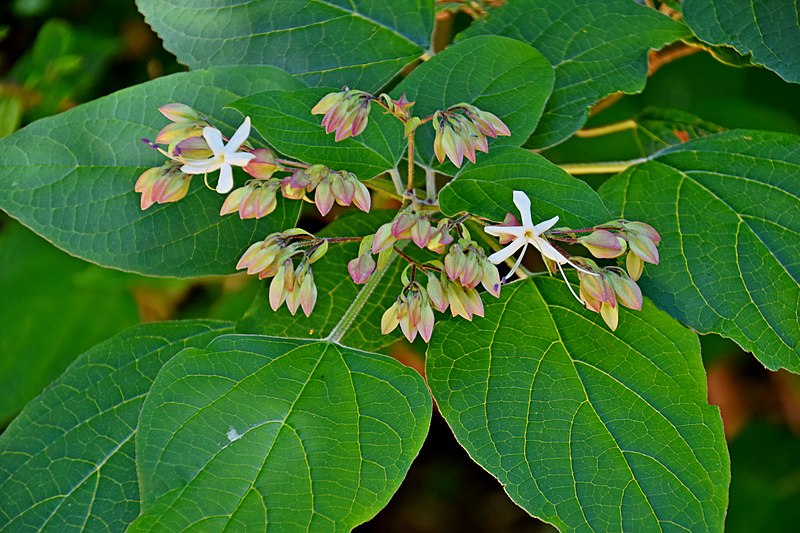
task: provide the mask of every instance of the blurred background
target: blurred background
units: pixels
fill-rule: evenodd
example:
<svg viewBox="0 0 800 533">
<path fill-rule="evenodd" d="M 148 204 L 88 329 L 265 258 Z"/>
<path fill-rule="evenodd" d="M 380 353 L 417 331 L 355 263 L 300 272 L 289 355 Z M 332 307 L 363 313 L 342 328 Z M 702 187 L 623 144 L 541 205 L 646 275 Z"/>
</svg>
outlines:
<svg viewBox="0 0 800 533">
<path fill-rule="evenodd" d="M 236 320 L 246 311 L 259 282 L 240 275 L 188 280 L 149 278 L 102 268 L 65 254 L 0 212 L 0 392 L 0 430 L 81 352 L 131 325 L 146 321 L 202 317 Z M 9 0 L 0 7 L 0 137 L 8 135 L 28 123 L 120 89 L 184 69 L 163 47 L 138 13 L 133 0 Z M 732 459 L 732 479 L 727 531 L 794 531 L 800 521 L 800 376 L 767 370 L 730 341 L 714 335 L 701 336 L 709 386 L 709 401 L 721 408 Z M 767 70 L 736 68 L 722 64 L 703 51 L 664 64 L 651 77 L 643 94 L 609 99 L 597 107 L 586 127 L 590 129 L 633 119 L 641 126 L 598 137 L 576 137 L 543 153 L 558 164 L 633 159 L 652 150 L 647 127 L 667 109 L 689 113 L 700 129 L 741 128 L 767 129 L 800 134 L 800 86 L 788 84 Z M 553 529 L 528 516 L 508 499 L 497 481 L 469 459 L 441 418 L 435 413 L 430 435 L 403 485 L 387 507 L 357 531 L 406 532 L 484 531 L 533 532 Z M 391 348 L 391 355 L 422 372 L 425 346 L 399 343 Z M 465 26 L 470 18 L 463 13 L 440 13 L 440 42 L 447 42 L 451 29 Z M 591 175 L 584 178 L 595 188 L 608 176 Z M 304 224 L 313 229 L 321 224 L 310 211 Z"/>
</svg>

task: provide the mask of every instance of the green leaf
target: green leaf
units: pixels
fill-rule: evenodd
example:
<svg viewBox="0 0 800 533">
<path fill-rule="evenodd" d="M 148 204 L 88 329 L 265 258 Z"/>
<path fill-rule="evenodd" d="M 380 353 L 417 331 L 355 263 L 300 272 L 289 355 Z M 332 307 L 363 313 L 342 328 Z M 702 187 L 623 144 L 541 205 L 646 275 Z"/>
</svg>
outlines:
<svg viewBox="0 0 800 533">
<path fill-rule="evenodd" d="M 407 263 L 395 259 L 381 272 L 373 273 L 373 285 L 356 285 L 349 276 L 346 263 L 358 256 L 359 242 L 331 245 L 327 254 L 313 265 L 318 293 L 316 307 L 309 318 L 300 312 L 293 317 L 283 305 L 277 312 L 272 311 L 268 298 L 269 280 L 265 280 L 246 314 L 237 324 L 237 333 L 254 333 L 266 335 L 315 339 L 324 339 L 330 335 L 347 313 L 359 312 L 354 321 L 347 327 L 341 340 L 344 345 L 372 351 L 378 350 L 390 344 L 399 338 L 399 332 L 382 336 L 380 324 L 383 312 L 394 303 L 403 286 L 399 275 Z M 344 237 L 373 235 L 378 227 L 394 217 L 395 211 L 374 211 L 368 214 L 344 213 L 317 235 L 322 237 L 329 236 Z"/>
<path fill-rule="evenodd" d="M 323 164 L 335 170 L 350 170 L 362 179 L 369 179 L 390 169 L 395 168 L 406 146 L 401 123 L 376 106 L 372 110 L 366 130 L 359 136 L 336 142 L 333 134 L 327 134 L 321 124 L 321 116 L 311 115 L 311 109 L 324 95 L 337 89 L 315 89 L 262 92 L 235 102 L 230 106 L 251 117 L 256 130 L 276 149 L 286 155 L 311 164 Z"/>
<path fill-rule="evenodd" d="M 685 22 L 701 40 L 717 45 L 727 45 L 735 48 L 740 54 L 751 55 L 753 62 L 774 71 L 786 81 L 800 83 L 800 58 L 798 44 L 800 40 L 800 13 L 796 2 L 780 1 L 754 0 L 745 5 L 735 0 L 685 0 L 683 4 L 683 13 Z"/>
<path fill-rule="evenodd" d="M 722 131 L 722 126 L 706 121 L 695 115 L 676 109 L 667 109 L 647 107 L 635 117 L 636 126 L 635 133 L 637 142 L 643 155 L 652 154 L 671 146 L 693 139 L 704 137 Z"/>
<path fill-rule="evenodd" d="M 101 269 L 65 254 L 16 223 L 7 223 L 0 234 L 0 292 L 3 302 L 0 306 L 0 391 L 0 423 L 7 421 L 63 371 L 77 355 L 119 331 L 138 322 L 138 311 L 133 297 L 123 284 L 101 286 L 84 282 L 85 278 L 102 273 Z"/>
<path fill-rule="evenodd" d="M 487 18 L 474 24 L 461 35 L 466 38 L 482 34 L 503 35 L 529 43 L 543 54 L 555 68 L 555 88 L 531 141 L 533 147 L 546 147 L 559 143 L 579 129 L 586 121 L 588 108 L 601 98 L 615 92 L 638 93 L 644 88 L 647 74 L 647 51 L 690 35 L 685 26 L 655 11 L 628 0 L 606 0 L 602 2 L 589 2 L 585 0 L 518 0 L 491 11 Z"/>
<path fill-rule="evenodd" d="M 137 5 L 147 21 L 164 41 L 165 47 L 176 55 L 179 61 L 194 69 L 222 65 L 273 65 L 286 70 L 313 85 L 351 86 L 370 91 L 378 90 L 406 65 L 416 59 L 429 47 L 434 15 L 433 0 L 397 0 L 377 2 L 373 0 L 286 0 L 279 2 L 268 0 L 229 3 L 223 7 L 213 0 L 190 2 L 184 0 L 137 0 Z"/>
<path fill-rule="evenodd" d="M 800 447 L 800 439 L 785 429 L 761 422 L 750 424 L 730 445 L 732 477 L 730 491 L 731 503 L 726 522 L 726 531 L 730 533 L 747 533 L 755 531 L 792 531 L 800 520 L 800 459 L 797 452 Z"/>
<path fill-rule="evenodd" d="M 601 189 L 601 196 L 611 208 L 625 218 L 644 221 L 654 226 L 662 236 L 659 265 L 647 268 L 641 284 L 644 292 L 661 307 L 685 324 L 702 333 L 715 332 L 732 339 L 771 369 L 785 368 L 800 372 L 800 226 L 800 186 L 796 176 L 800 165 L 799 138 L 788 134 L 752 131 L 730 131 L 673 147 L 652 161 L 632 168 L 608 181 Z"/>
<path fill-rule="evenodd" d="M 401 482 L 423 442 L 430 422 L 431 400 L 420 374 L 390 358 L 328 343 L 254 336 L 227 336 L 216 340 L 204 350 L 185 350 L 163 368 L 144 404 L 137 441 L 137 465 L 140 476 L 143 514 L 132 526 L 130 531 L 220 530 L 266 529 L 268 525 L 281 531 L 348 530 L 374 516 L 388 501 Z"/>
<path fill-rule="evenodd" d="M 486 319 L 447 322 L 436 329 L 427 355 L 426 374 L 436 403 L 458 440 L 474 460 L 499 479 L 512 500 L 533 515 L 566 531 L 661 531 L 665 530 L 722 531 L 730 473 L 719 410 L 706 404 L 706 386 L 697 337 L 646 301 L 642 313 L 623 311 L 617 332 L 609 332 L 598 315 L 582 309 L 559 279 L 537 278 L 505 287 L 500 299 L 486 305 Z"/>
<path fill-rule="evenodd" d="M 230 329 L 227 323 L 206 321 L 186 321 L 142 325 L 129 329 L 83 354 L 44 393 L 29 404 L 0 437 L 0 528 L 4 531 L 122 531 L 139 514 L 139 495 L 134 459 L 134 443 L 138 417 L 145 397 L 162 365 L 185 347 L 204 347 L 212 338 Z"/>
<path fill-rule="evenodd" d="M 598 224 L 609 221 L 611 215 L 598 195 L 586 183 L 571 176 L 541 156 L 520 148 L 510 147 L 496 150 L 487 155 L 475 166 L 467 167 L 458 174 L 456 179 L 441 190 L 439 201 L 443 213 L 452 216 L 462 212 L 470 212 L 500 222 L 509 211 L 519 216 L 512 200 L 513 190 L 524 191 L 530 198 L 534 218 L 543 220 L 559 215 L 559 223 L 575 227 Z"/>
<path fill-rule="evenodd" d="M 392 94 L 398 98 L 404 91 L 409 99 L 415 102 L 412 113 L 423 118 L 439 110 L 464 102 L 473 104 L 480 109 L 494 114 L 504 121 L 511 131 L 511 137 L 501 137 L 490 142 L 490 150 L 499 145 L 520 145 L 526 141 L 538 122 L 553 86 L 554 75 L 551 65 L 538 51 L 523 43 L 503 37 L 487 36 L 458 42 L 419 66 L 393 90 Z M 417 158 L 426 166 L 434 165 L 433 141 L 435 133 L 431 123 L 416 129 Z M 456 168 L 448 163 L 445 168 L 454 173 Z"/>
<path fill-rule="evenodd" d="M 188 196 L 176 204 L 164 204 L 141 211 L 139 196 L 133 189 L 137 178 L 146 168 L 163 164 L 164 157 L 138 141 L 143 137 L 152 138 L 167 121 L 158 111 L 158 106 L 175 101 L 186 103 L 209 115 L 229 134 L 242 121 L 238 113 L 220 111 L 230 102 L 254 91 L 296 88 L 300 84 L 285 73 L 270 67 L 233 67 L 171 75 L 121 91 L 50 118 L 40 120 L 0 141 L 0 207 L 57 246 L 74 255 L 105 266 L 152 275 L 184 277 L 231 273 L 244 250 L 259 237 L 295 225 L 299 207 L 295 202 L 289 206 L 280 205 L 275 213 L 260 221 L 242 221 L 236 217 L 219 217 L 223 197 L 206 189 L 200 177 L 194 179 Z"/>
</svg>

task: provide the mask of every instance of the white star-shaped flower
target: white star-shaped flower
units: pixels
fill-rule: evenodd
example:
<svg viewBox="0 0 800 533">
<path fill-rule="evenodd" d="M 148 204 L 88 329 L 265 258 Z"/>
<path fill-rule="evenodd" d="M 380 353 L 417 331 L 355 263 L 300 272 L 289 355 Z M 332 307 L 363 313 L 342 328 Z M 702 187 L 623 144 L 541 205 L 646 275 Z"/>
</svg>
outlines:
<svg viewBox="0 0 800 533">
<path fill-rule="evenodd" d="M 207 174 L 216 170 L 220 171 L 218 183 L 216 187 L 216 191 L 224 194 L 233 189 L 233 181 L 232 166 L 244 167 L 256 156 L 251 153 L 237 151 L 249 136 L 251 127 L 250 118 L 247 116 L 226 145 L 219 129 L 209 126 L 204 127 L 202 134 L 213 154 L 211 158 L 203 160 L 186 160 L 185 164 L 181 167 L 181 171 L 187 174 Z"/>
<path fill-rule="evenodd" d="M 563 254 L 550 244 L 543 234 L 558 222 L 558 216 L 534 225 L 532 220 L 530 199 L 523 191 L 513 191 L 513 202 L 520 211 L 521 221 L 521 226 L 487 226 L 484 231 L 493 236 L 511 239 L 510 243 L 504 248 L 489 256 L 488 260 L 495 264 L 502 263 L 521 249 L 518 259 L 506 278 L 512 275 L 519 266 L 524 255 L 528 245 L 533 246 L 546 258 L 555 262 L 563 274 L 562 264 L 568 264 L 581 271 L 591 275 L 597 275 L 574 264 Z"/>
</svg>

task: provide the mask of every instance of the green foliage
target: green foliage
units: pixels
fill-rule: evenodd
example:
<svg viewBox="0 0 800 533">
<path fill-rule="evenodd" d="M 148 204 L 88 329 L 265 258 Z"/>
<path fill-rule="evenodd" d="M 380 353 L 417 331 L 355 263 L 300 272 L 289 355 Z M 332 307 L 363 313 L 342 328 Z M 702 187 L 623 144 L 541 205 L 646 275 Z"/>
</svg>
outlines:
<svg viewBox="0 0 800 533">
<path fill-rule="evenodd" d="M 798 17 L 798 7 L 796 3 L 764 0 L 754 0 L 746 5 L 747 9 L 742 9 L 742 4 L 732 0 L 684 0 L 683 13 L 687 24 L 700 39 L 712 44 L 732 46 L 740 53 L 750 57 L 753 63 L 764 66 L 774 71 L 787 81 L 800 83 L 800 60 L 797 43 L 800 42 L 800 23 Z"/>
<path fill-rule="evenodd" d="M 254 336 L 219 337 L 205 349 L 186 350 L 168 363 L 159 375 L 143 407 L 136 451 L 141 484 L 143 513 L 130 531 L 178 530 L 191 527 L 214 530 L 277 527 L 283 531 L 348 530 L 374 516 L 400 484 L 424 440 L 431 416 L 431 403 L 424 382 L 417 373 L 388 358 L 332 344 Z"/>
<path fill-rule="evenodd" d="M 499 138 L 491 142 L 492 147 L 507 144 L 520 146 L 534 130 L 552 89 L 554 76 L 552 67 L 538 51 L 521 42 L 497 36 L 484 36 L 455 44 L 418 67 L 393 90 L 393 96 L 398 97 L 405 91 L 409 100 L 415 102 L 414 113 L 421 117 L 463 102 L 470 103 L 501 118 L 508 126 L 512 133 L 511 137 Z M 431 166 L 435 163 L 433 151 L 434 132 L 430 124 L 417 129 L 418 143 L 417 156 L 422 165 Z M 456 169 L 448 164 L 449 172 L 453 173 Z"/>
<path fill-rule="evenodd" d="M 589 107 L 603 97 L 615 92 L 636 93 L 644 88 L 647 71 L 647 51 L 688 36 L 685 26 L 629 0 L 607 0 L 599 3 L 582 0 L 516 0 L 492 11 L 486 20 L 478 22 L 461 34 L 463 38 L 484 34 L 498 34 L 527 42 L 548 59 L 555 69 L 555 86 L 541 120 L 530 142 L 534 147 L 547 147 L 563 141 L 585 123 Z"/>
<path fill-rule="evenodd" d="M 429 384 L 442 413 L 458 439 L 473 459 L 498 478 L 511 498 L 530 513 L 564 530 L 629 531 L 655 531 L 675 527 L 692 531 L 722 531 L 730 476 L 721 420 L 716 409 L 706 405 L 705 379 L 696 336 L 648 303 L 641 313 L 625 313 L 617 332 L 609 332 L 595 314 L 588 313 L 569 297 L 561 280 L 536 279 L 507 286 L 499 301 L 487 305 L 487 319 L 474 323 L 452 322 L 442 325 L 430 347 L 426 364 Z"/>
<path fill-rule="evenodd" d="M 402 125 L 392 118 L 377 111 L 371 115 L 366 132 L 358 137 L 346 139 L 338 143 L 320 127 L 320 118 L 311 115 L 309 111 L 330 89 L 308 89 L 304 90 L 262 92 L 235 102 L 230 105 L 252 119 L 254 128 L 279 152 L 310 164 L 324 164 L 335 170 L 347 169 L 362 179 L 368 179 L 396 167 L 405 149 Z"/>
<path fill-rule="evenodd" d="M 166 48 L 174 53 L 181 62 L 194 69 L 225 65 L 272 65 L 283 69 L 312 85 L 337 86 L 346 85 L 376 92 L 405 66 L 422 55 L 429 46 L 433 23 L 433 0 L 396 0 L 388 2 L 330 0 L 322 1 L 289 0 L 278 2 L 262 0 L 219 6 L 214 1 L 190 2 L 175 0 L 137 0 L 137 4 L 148 22 L 164 41 Z"/>
<path fill-rule="evenodd" d="M 203 346 L 216 336 L 230 330 L 232 326 L 222 322 L 186 321 L 143 325 L 132 328 L 96 346 L 82 355 L 40 396 L 30 403 L 0 437 L 0 528 L 4 531 L 122 531 L 139 514 L 139 492 L 135 467 L 135 443 L 138 420 L 144 399 L 162 366 L 184 348 Z"/>
<path fill-rule="evenodd" d="M 648 268 L 642 285 L 647 294 L 660 306 L 687 325 L 701 332 L 716 332 L 733 339 L 771 369 L 785 368 L 800 372 L 800 319 L 797 312 L 800 299 L 800 221 L 798 213 L 800 191 L 796 177 L 798 163 L 797 137 L 785 134 L 750 131 L 732 131 L 683 144 L 667 150 L 653 161 L 634 167 L 610 180 L 601 190 L 601 195 L 616 213 L 628 218 L 645 217 L 662 233 L 661 262 L 658 268 Z"/>
<path fill-rule="evenodd" d="M 255 237 L 292 225 L 296 221 L 298 205 L 280 207 L 270 218 L 257 222 L 218 217 L 223 198 L 210 197 L 198 177 L 186 198 L 178 206 L 155 206 L 145 212 L 139 208 L 139 195 L 132 190 L 137 178 L 147 167 L 158 165 L 160 155 L 138 142 L 141 137 L 153 138 L 165 121 L 156 108 L 172 101 L 188 102 L 232 130 L 242 120 L 236 112 L 220 112 L 224 106 L 243 95 L 268 89 L 299 88 L 302 84 L 272 67 L 251 68 L 230 67 L 172 75 L 133 87 L 76 108 L 57 116 L 41 120 L 13 135 L 0 140 L 3 164 L 0 168 L 0 206 L 21 222 L 68 252 L 99 264 L 146 274 L 181 277 L 231 273 L 238 258 Z"/>
<path fill-rule="evenodd" d="M 0 309 L 0 391 L 0 422 L 8 421 L 30 400 L 66 368 L 74 357 L 115 333 L 138 322 L 137 306 L 125 285 L 119 281 L 99 286 L 93 279 L 104 273 L 103 269 L 69 256 L 55 249 L 42 239 L 17 224 L 8 223 L 0 234 L 0 293 L 4 302 Z"/>
<path fill-rule="evenodd" d="M 730 78 L 715 79 L 698 111 L 698 86 L 669 77 L 647 102 L 627 97 L 581 131 L 591 107 L 613 93 L 641 93 L 649 72 L 699 49 L 734 65 L 763 64 L 790 81 L 798 81 L 796 6 L 760 0 L 742 11 L 730 1 L 524 0 L 438 3 L 431 0 L 257 0 L 238 2 L 136 0 L 146 19 L 181 63 L 195 70 L 157 78 L 35 123 L 0 140 L 0 208 L 63 250 L 99 265 L 156 276 L 187 277 L 232 273 L 239 263 L 264 278 L 231 295 L 241 279 L 155 282 L 164 292 L 152 298 L 174 316 L 225 316 L 236 322 L 190 320 L 137 326 L 85 352 L 0 435 L 0 530 L 349 530 L 375 516 L 398 489 L 428 434 L 433 398 L 458 441 L 523 510 L 565 531 L 722 531 L 731 470 L 718 410 L 710 406 L 696 331 L 730 337 L 770 368 L 800 373 L 800 205 L 798 136 L 768 132 L 724 130 L 718 125 L 752 117 L 769 129 L 794 128 L 787 101 L 767 116 L 742 81 L 736 110 L 723 97 Z M 128 275 L 103 271 L 48 247 L 12 222 L 0 233 L 0 314 L 0 421 L 11 416 L 83 350 L 136 319 Z M 50 21 L 0 88 L 0 138 L 31 117 L 69 107 L 103 81 L 104 65 L 122 39 L 94 38 L 78 25 Z M 734 506 L 727 527 L 780 529 L 791 523 L 797 492 L 790 438 L 757 427 L 734 443 Z M 167 124 L 157 108 L 168 103 L 175 136 L 204 136 L 160 153 L 139 142 Z M 526 251 L 554 266 L 580 269 L 579 288 L 521 267 Z M 395 345 L 400 336 L 429 338 L 425 378 L 377 350 L 420 362 L 423 355 Z M 143 211 L 134 184 L 144 170 L 167 162 L 174 170 L 145 183 L 159 203 Z M 227 198 L 205 188 L 233 166 L 236 187 Z M 756 87 L 786 101 L 792 86 L 763 71 L 770 79 Z M 768 440 L 778 456 L 756 469 L 747 460 Z M 437 163 L 434 144 L 456 162 L 486 147 L 474 163 Z M 250 139 L 229 139 L 245 116 L 253 122 Z M 295 170 L 319 164 L 356 174 L 371 190 L 346 173 Z M 184 183 L 198 170 L 184 199 L 171 188 Z M 569 174 L 611 174 L 618 176 L 585 181 Z M 616 161 L 616 150 L 630 150 L 631 161 Z M 342 213 L 351 203 L 372 213 Z M 154 78 L 161 67 L 153 60 L 146 69 Z M 687 61 L 706 74 L 699 57 Z M 27 12 L 48 12 L 34 1 Z M 582 152 L 584 139 L 599 150 Z M 325 133 L 321 121 L 345 140 Z"/>
</svg>

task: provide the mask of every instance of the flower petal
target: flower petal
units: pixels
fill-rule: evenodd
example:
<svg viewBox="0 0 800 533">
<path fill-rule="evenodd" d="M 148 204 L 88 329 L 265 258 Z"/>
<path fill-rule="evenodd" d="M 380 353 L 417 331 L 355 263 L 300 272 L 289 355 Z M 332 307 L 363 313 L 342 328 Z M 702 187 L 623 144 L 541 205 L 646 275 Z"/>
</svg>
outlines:
<svg viewBox="0 0 800 533">
<path fill-rule="evenodd" d="M 521 236 L 526 232 L 526 228 L 519 226 L 488 226 L 484 228 L 485 233 L 497 237 L 505 236 L 506 235 L 510 235 L 516 238 Z"/>
<path fill-rule="evenodd" d="M 559 219 L 559 215 L 552 218 L 542 222 L 534 226 L 534 232 L 537 236 L 540 235 L 551 228 L 556 224 Z"/>
<path fill-rule="evenodd" d="M 252 160 L 256 157 L 253 153 L 239 152 L 235 153 L 226 155 L 225 162 L 231 165 L 236 166 L 244 167 Z"/>
<path fill-rule="evenodd" d="M 489 261 L 494 264 L 500 264 L 511 256 L 526 244 L 526 239 L 518 238 L 504 248 L 487 257 Z"/>
<path fill-rule="evenodd" d="M 220 173 L 218 183 L 216 187 L 216 192 L 223 194 L 227 193 L 231 191 L 233 187 L 232 167 L 228 164 L 224 162 L 220 168 Z"/>
<path fill-rule="evenodd" d="M 514 203 L 520 211 L 522 226 L 529 228 L 533 227 L 531 212 L 531 203 L 529 198 L 523 191 L 513 191 L 513 199 Z"/>
<path fill-rule="evenodd" d="M 233 135 L 225 148 L 226 154 L 230 155 L 237 151 L 250 135 L 251 125 L 250 118 L 248 115 Z"/>
<path fill-rule="evenodd" d="M 210 126 L 203 127 L 203 136 L 208 144 L 209 147 L 213 152 L 216 157 L 224 150 L 224 144 L 220 130 Z"/>
<path fill-rule="evenodd" d="M 180 170 L 187 174 L 206 174 L 215 171 L 220 167 L 220 163 L 216 159 L 212 158 L 204 161 L 194 161 L 185 163 Z"/>
</svg>

